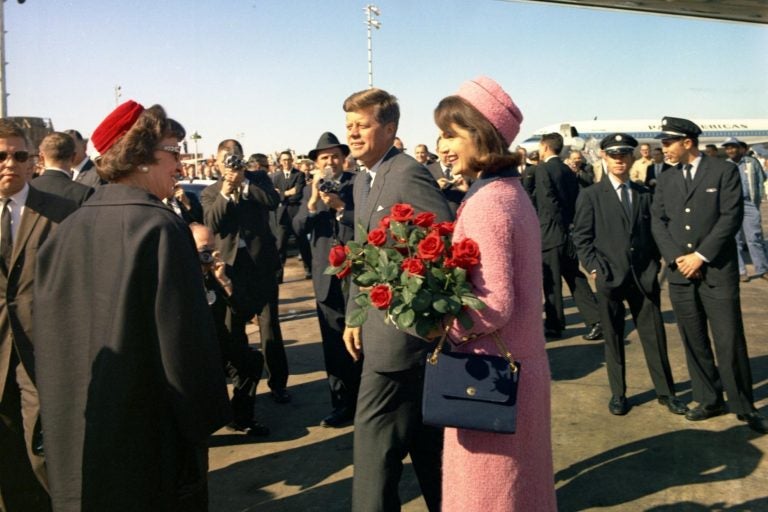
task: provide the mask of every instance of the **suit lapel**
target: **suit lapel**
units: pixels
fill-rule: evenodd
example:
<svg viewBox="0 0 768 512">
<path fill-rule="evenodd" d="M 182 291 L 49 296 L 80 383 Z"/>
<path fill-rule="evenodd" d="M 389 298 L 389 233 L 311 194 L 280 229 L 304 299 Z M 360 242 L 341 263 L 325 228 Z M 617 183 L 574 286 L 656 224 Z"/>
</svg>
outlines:
<svg viewBox="0 0 768 512">
<path fill-rule="evenodd" d="M 631 213 L 632 215 L 631 222 L 629 223 L 630 233 L 634 230 L 634 227 L 638 221 L 638 217 L 640 209 L 641 195 L 639 191 L 639 187 L 634 183 L 630 181 L 630 190 L 632 201 Z"/>
<path fill-rule="evenodd" d="M 691 197 L 694 192 L 699 185 L 704 179 L 707 165 L 706 160 L 706 156 L 702 156 L 695 174 L 692 185 L 687 195 L 687 199 Z M 681 175 L 683 172 L 681 170 Z"/>
<path fill-rule="evenodd" d="M 29 194 L 27 199 L 13 246 L 13 250 L 9 270 L 12 269 L 19 255 L 22 251 L 41 216 L 36 209 L 38 196 L 35 191 L 30 186 Z"/>
<path fill-rule="evenodd" d="M 611 180 L 606 178 L 605 180 L 601 180 L 600 184 L 603 188 L 603 194 L 607 195 L 604 202 L 607 206 L 606 213 L 610 218 L 620 218 L 626 231 L 630 232 L 630 222 L 623 207 Z"/>
<path fill-rule="evenodd" d="M 371 218 L 375 212 L 379 202 L 379 198 L 386 182 L 386 177 L 392 165 L 392 158 L 400 152 L 393 147 L 386 155 L 381 165 L 378 169 L 366 202 L 364 216 L 362 217 L 364 221 L 366 229 L 369 230 Z"/>
</svg>

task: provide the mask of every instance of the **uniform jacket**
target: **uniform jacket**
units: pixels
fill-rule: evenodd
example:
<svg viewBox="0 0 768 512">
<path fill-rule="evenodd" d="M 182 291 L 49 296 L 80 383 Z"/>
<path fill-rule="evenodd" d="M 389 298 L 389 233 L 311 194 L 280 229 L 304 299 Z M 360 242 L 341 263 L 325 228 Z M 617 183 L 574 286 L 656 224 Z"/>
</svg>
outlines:
<svg viewBox="0 0 768 512">
<path fill-rule="evenodd" d="M 94 189 L 87 185 L 71 180 L 64 172 L 53 169 L 46 169 L 43 173 L 31 182 L 31 186 L 45 192 L 61 196 L 75 202 L 79 206 L 83 204 L 93 193 Z"/>
<path fill-rule="evenodd" d="M 237 204 L 221 195 L 222 182 L 213 183 L 201 192 L 201 202 L 203 206 L 205 224 L 214 231 L 217 248 L 221 251 L 223 260 L 230 266 L 234 264 L 240 240 L 244 241 L 248 251 L 257 266 L 267 272 L 275 271 L 280 268 L 280 261 L 276 246 L 275 238 L 269 226 L 269 212 L 277 208 L 280 199 L 269 180 L 268 176 L 263 171 L 259 173 L 249 173 L 248 194 L 242 194 Z"/>
<path fill-rule="evenodd" d="M 332 281 L 339 279 L 334 276 L 325 274 L 325 270 L 329 264 L 328 256 L 331 249 L 334 245 L 345 244 L 354 238 L 354 211 L 353 188 L 356 175 L 349 172 L 343 172 L 340 177 L 341 186 L 338 194 L 345 205 L 343 214 L 340 221 L 336 221 L 336 211 L 328 208 L 323 201 L 318 201 L 316 214 L 309 216 L 308 201 L 311 195 L 311 186 L 306 187 L 304 191 L 304 198 L 298 213 L 293 220 L 293 229 L 299 236 L 310 235 L 310 244 L 312 252 L 312 278 L 316 299 L 320 303 L 324 302 L 328 296 Z"/>
<path fill-rule="evenodd" d="M 738 268 L 735 235 L 741 226 L 743 215 L 743 200 L 739 173 L 735 165 L 727 161 L 702 155 L 691 190 L 685 193 L 684 172 L 678 169 L 669 169 L 658 178 L 652 210 L 652 232 L 662 255 L 672 271 L 668 276 L 671 283 L 684 284 L 690 282 L 677 269 L 675 258 L 697 251 L 710 261 L 701 268 L 704 281 L 713 286 L 738 285 Z"/>
<path fill-rule="evenodd" d="M 579 190 L 578 180 L 575 174 L 558 156 L 536 166 L 534 173 L 535 179 L 535 204 L 538 213 L 541 232 L 542 250 L 552 249 L 566 243 L 575 212 L 575 205 Z"/>
<path fill-rule="evenodd" d="M 91 199 L 61 224 L 40 250 L 35 285 L 36 312 L 34 334 L 46 458 L 54 510 L 61 512 L 88 510 L 185 510 L 190 495 L 199 495 L 205 488 L 205 444 L 209 435 L 229 421 L 230 411 L 219 348 L 206 298 L 199 260 L 189 227 L 170 209 L 144 190 L 119 184 L 100 186 Z"/>
<path fill-rule="evenodd" d="M 272 180 L 279 193 L 280 201 L 276 214 L 277 218 L 279 224 L 291 225 L 292 219 L 296 214 L 301 203 L 303 195 L 303 190 L 306 184 L 306 179 L 304 173 L 294 168 L 291 171 L 289 179 L 287 181 L 282 169 L 277 170 L 272 176 Z M 296 195 L 286 197 L 285 192 L 296 186 Z"/>
<path fill-rule="evenodd" d="M 64 219 L 78 208 L 76 204 L 63 198 L 46 193 L 30 187 L 25 206 L 17 232 L 10 263 L 10 271 L 8 275 L 0 268 L 0 398 L 3 394 L 10 363 L 11 351 L 15 350 L 28 374 L 34 381 L 35 375 L 33 341 L 31 337 L 33 318 L 33 290 L 35 267 L 38 249 Z"/>
<path fill-rule="evenodd" d="M 372 184 L 367 201 L 363 201 L 362 192 L 367 180 L 362 175 L 357 177 L 354 184 L 355 224 L 361 224 L 366 232 L 376 227 L 384 216 L 389 215 L 391 207 L 398 203 L 407 203 L 414 207 L 416 213 L 428 211 L 436 214 L 436 222 L 451 220 L 452 215 L 445 199 L 428 170 L 411 157 L 392 148 L 385 156 Z M 384 322 L 384 313 L 371 308 L 362 329 L 362 342 L 367 366 L 375 371 L 400 371 L 423 365 L 430 346 L 421 339 L 407 334 Z M 348 312 L 355 307 L 354 299 L 359 291 L 354 283 L 350 287 L 350 296 L 347 305 Z M 354 241 L 365 242 L 356 228 Z"/>
<path fill-rule="evenodd" d="M 597 271 L 596 287 L 605 294 L 622 285 L 626 278 L 632 274 L 642 290 L 647 294 L 653 290 L 659 268 L 660 254 L 651 233 L 651 211 L 652 195 L 648 189 L 629 181 L 632 206 L 631 211 L 631 219 L 628 218 L 610 179 L 606 178 L 599 183 L 582 191 L 578 198 L 574 223 L 573 238 L 580 261 L 588 272 Z"/>
</svg>

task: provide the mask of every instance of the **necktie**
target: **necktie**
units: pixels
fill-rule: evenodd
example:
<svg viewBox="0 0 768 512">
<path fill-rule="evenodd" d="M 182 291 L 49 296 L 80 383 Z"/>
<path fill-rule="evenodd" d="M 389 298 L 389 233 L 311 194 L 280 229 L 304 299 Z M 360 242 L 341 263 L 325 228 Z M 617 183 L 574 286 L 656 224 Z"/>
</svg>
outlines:
<svg viewBox="0 0 768 512">
<path fill-rule="evenodd" d="M 620 194 L 622 205 L 625 211 L 625 213 L 628 219 L 631 219 L 631 205 L 628 190 L 627 184 L 620 184 Z"/>
<path fill-rule="evenodd" d="M 452 179 L 452 174 L 451 169 L 450 167 L 446 167 L 444 170 L 444 174 L 447 179 L 450 180 Z"/>
<path fill-rule="evenodd" d="M 0 256 L 2 259 L 6 269 L 9 269 L 12 252 L 13 243 L 12 239 L 11 214 L 9 203 L 12 198 L 3 198 L 2 203 L 2 213 L 0 216 Z"/>
<path fill-rule="evenodd" d="M 692 182 L 692 174 L 691 176 L 692 165 L 690 164 L 685 164 L 683 167 L 685 175 L 686 192 L 690 191 L 692 188 L 693 183 Z"/>
<path fill-rule="evenodd" d="M 361 199 L 360 212 L 364 211 L 371 185 L 372 177 L 371 173 L 364 169 L 364 177 L 363 186 L 361 192 Z"/>
</svg>

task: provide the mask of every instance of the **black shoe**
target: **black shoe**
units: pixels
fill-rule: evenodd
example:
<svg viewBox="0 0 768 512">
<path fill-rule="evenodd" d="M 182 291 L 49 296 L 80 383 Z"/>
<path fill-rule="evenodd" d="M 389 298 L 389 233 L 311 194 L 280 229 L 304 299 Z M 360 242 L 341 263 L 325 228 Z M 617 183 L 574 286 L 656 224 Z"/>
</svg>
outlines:
<svg viewBox="0 0 768 512">
<path fill-rule="evenodd" d="M 332 428 L 337 428 L 345 425 L 351 422 L 354 418 L 354 410 L 344 407 L 332 411 L 333 412 L 321 420 L 320 425 L 321 427 Z"/>
<path fill-rule="evenodd" d="M 768 433 L 768 420 L 757 411 L 752 412 L 744 415 L 740 414 L 737 415 L 738 420 L 742 421 L 747 423 L 750 429 L 757 432 L 764 434 Z"/>
<path fill-rule="evenodd" d="M 617 397 L 613 396 L 609 403 L 609 412 L 614 415 L 622 416 L 627 414 L 629 410 L 629 405 L 625 396 Z"/>
<path fill-rule="evenodd" d="M 545 329 L 545 338 L 550 339 L 560 339 L 561 337 L 561 332 L 560 330 L 550 329 Z"/>
<path fill-rule="evenodd" d="M 285 404 L 291 402 L 291 397 L 285 388 L 280 388 L 278 389 L 273 389 L 271 392 L 271 396 L 273 400 L 277 403 L 281 404 Z"/>
<path fill-rule="evenodd" d="M 251 437 L 261 437 L 268 436 L 270 432 L 269 428 L 262 424 L 254 420 L 252 420 L 244 425 L 236 422 L 231 422 L 227 427 L 228 429 L 239 432 L 242 432 Z"/>
<path fill-rule="evenodd" d="M 725 413 L 725 408 L 723 404 L 717 404 L 712 406 L 704 406 L 700 405 L 692 409 L 690 409 L 685 414 L 686 419 L 690 421 L 700 421 L 721 415 Z"/>
<path fill-rule="evenodd" d="M 602 328 L 599 322 L 592 325 L 590 332 L 581 337 L 585 340 L 591 341 L 603 339 L 603 333 Z"/>
<path fill-rule="evenodd" d="M 678 415 L 682 415 L 686 414 L 689 410 L 688 408 L 681 400 L 674 396 L 657 396 L 658 403 L 667 407 L 671 413 Z"/>
<path fill-rule="evenodd" d="M 304 276 L 306 280 L 308 280 L 312 279 L 312 274 L 310 270 L 305 270 L 305 272 Z"/>
</svg>

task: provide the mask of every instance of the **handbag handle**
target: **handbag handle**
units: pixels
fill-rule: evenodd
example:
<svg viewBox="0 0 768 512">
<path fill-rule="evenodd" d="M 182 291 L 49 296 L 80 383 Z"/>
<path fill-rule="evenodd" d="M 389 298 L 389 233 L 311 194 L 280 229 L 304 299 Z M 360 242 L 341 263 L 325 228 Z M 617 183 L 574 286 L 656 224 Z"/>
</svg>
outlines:
<svg viewBox="0 0 768 512">
<path fill-rule="evenodd" d="M 496 344 L 500 354 L 508 363 L 513 374 L 517 372 L 518 368 L 510 351 L 505 347 L 500 338 L 497 331 L 493 331 L 492 335 Z M 450 324 L 445 327 L 445 328 L 441 337 L 438 342 L 436 347 L 428 359 L 428 364 L 436 365 L 439 353 L 441 352 L 448 334 L 450 328 Z"/>
</svg>

